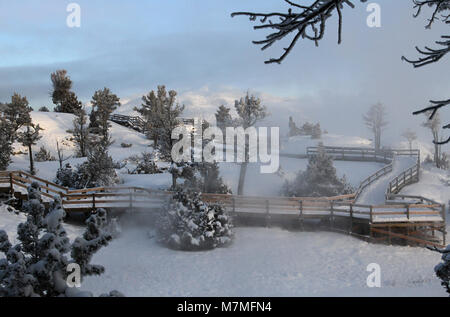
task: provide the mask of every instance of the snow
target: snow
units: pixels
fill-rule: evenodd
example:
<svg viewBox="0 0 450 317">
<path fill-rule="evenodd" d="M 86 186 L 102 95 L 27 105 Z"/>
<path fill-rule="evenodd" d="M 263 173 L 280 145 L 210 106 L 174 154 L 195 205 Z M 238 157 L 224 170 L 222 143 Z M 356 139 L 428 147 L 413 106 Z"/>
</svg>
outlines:
<svg viewBox="0 0 450 317">
<path fill-rule="evenodd" d="M 124 226 L 121 236 L 102 249 L 94 256 L 93 263 L 104 265 L 107 271 L 99 277 L 89 277 L 84 281 L 82 289 L 92 291 L 97 295 L 115 288 L 128 296 L 399 296 L 447 296 L 432 269 L 440 260 L 440 255 L 423 248 L 371 244 L 342 234 L 326 232 L 292 232 L 277 228 L 235 228 L 235 241 L 228 247 L 205 252 L 184 252 L 167 249 L 155 241 L 152 229 L 143 221 L 140 226 Z M 292 177 L 300 170 L 306 170 L 307 160 L 280 157 L 283 176 L 259 173 L 259 164 L 249 164 L 244 191 L 246 195 L 267 196 L 277 196 L 285 179 Z M 56 139 L 65 140 L 65 155 L 72 155 L 74 147 L 66 131 L 72 127 L 73 115 L 57 113 L 32 112 L 33 120 L 44 128 L 43 137 L 34 150 L 43 144 L 56 156 Z M 401 194 L 420 195 L 446 204 L 450 196 L 449 173 L 427 166 L 421 172 L 421 181 L 402 190 Z M 109 151 L 116 161 L 151 149 L 145 136 L 133 130 L 111 123 L 112 138 L 116 140 Z M 329 146 L 371 147 L 371 141 L 364 138 L 324 134 L 321 140 L 312 140 L 308 137 L 294 137 L 282 142 L 281 153 L 306 154 L 306 146 L 316 146 L 320 141 Z M 384 166 L 379 163 L 334 161 L 339 176 L 346 175 L 352 185 L 358 186 L 360 181 Z M 374 184 L 361 198 L 360 203 L 383 202 L 387 184 L 392 178 L 410 166 L 412 161 L 403 158 L 394 162 L 394 171 Z M 171 174 L 131 175 L 121 173 L 122 185 L 159 189 L 171 185 Z M 5 205 L 0 205 L 0 229 L 7 231 L 12 243 L 16 242 L 16 230 L 19 223 L 25 221 L 25 215 L 10 213 Z M 240 165 L 225 163 L 220 165 L 221 175 L 229 186 L 236 192 Z M 366 286 L 366 280 L 369 274 L 366 269 L 370 263 L 377 263 L 381 265 L 382 287 L 373 289 Z M 58 167 L 58 162 L 36 162 L 39 176 L 53 181 Z M 9 169 L 28 169 L 28 156 L 16 154 Z M 65 228 L 71 241 L 83 232 L 84 226 L 65 223 Z M 85 160 L 73 158 L 69 161 L 73 167 Z M 131 148 L 120 148 L 121 142 L 134 144 Z M 16 150 L 21 149 L 21 145 L 16 145 Z"/>
<path fill-rule="evenodd" d="M 167 249 L 148 237 L 147 228 L 132 227 L 124 230 L 123 235 L 94 256 L 93 262 L 105 265 L 106 273 L 99 277 L 87 277 L 82 287 L 97 294 L 109 289 L 117 289 L 128 296 L 328 296 L 446 296 L 445 292 L 434 275 L 433 266 L 439 263 L 440 255 L 423 248 L 388 246 L 370 244 L 344 235 L 325 232 L 291 232 L 276 228 L 237 228 L 235 240 L 231 246 L 206 252 L 184 252 Z M 366 280 L 369 274 L 366 269 L 370 263 L 378 263 L 381 267 L 382 288 L 372 289 L 367 287 Z"/>
</svg>

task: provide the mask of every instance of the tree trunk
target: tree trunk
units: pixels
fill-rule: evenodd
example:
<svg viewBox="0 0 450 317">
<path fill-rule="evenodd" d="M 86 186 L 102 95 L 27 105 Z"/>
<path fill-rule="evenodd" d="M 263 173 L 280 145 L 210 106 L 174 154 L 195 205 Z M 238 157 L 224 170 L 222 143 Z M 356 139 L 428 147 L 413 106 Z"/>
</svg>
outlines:
<svg viewBox="0 0 450 317">
<path fill-rule="evenodd" d="M 172 190 L 175 190 L 176 186 L 177 177 L 176 176 L 173 172 L 172 175 Z"/>
<path fill-rule="evenodd" d="M 246 173 L 248 162 L 243 162 L 241 165 L 239 178 L 238 189 L 238 195 L 243 195 L 244 184 L 245 180 Z"/>
<path fill-rule="evenodd" d="M 34 167 L 33 157 L 32 153 L 32 149 L 31 144 L 29 147 L 28 145 L 29 152 L 30 168 L 30 172 L 33 176 L 35 174 Z"/>
</svg>

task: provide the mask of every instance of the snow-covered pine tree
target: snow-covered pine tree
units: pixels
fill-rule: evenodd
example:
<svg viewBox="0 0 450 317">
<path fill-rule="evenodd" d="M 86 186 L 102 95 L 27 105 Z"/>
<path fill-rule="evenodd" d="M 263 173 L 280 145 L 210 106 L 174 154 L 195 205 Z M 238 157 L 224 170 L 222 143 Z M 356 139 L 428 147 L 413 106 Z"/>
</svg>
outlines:
<svg viewBox="0 0 450 317">
<path fill-rule="evenodd" d="M 56 160 L 54 156 L 51 155 L 50 151 L 49 151 L 43 146 L 41 146 L 39 150 L 35 155 L 35 161 L 38 162 L 54 161 Z"/>
<path fill-rule="evenodd" d="M 225 135 L 226 129 L 227 127 L 231 127 L 233 123 L 233 120 L 230 113 L 231 109 L 222 105 L 221 105 L 215 114 L 216 122 L 216 126 L 221 129 L 224 136 L 224 141 L 225 139 Z"/>
<path fill-rule="evenodd" d="M 85 109 L 81 109 L 75 112 L 76 117 L 73 121 L 73 129 L 66 131 L 72 134 L 75 143 L 77 147 L 77 157 L 87 157 L 88 153 L 91 146 L 92 139 L 90 136 L 90 129 L 87 122 L 87 117 Z"/>
<path fill-rule="evenodd" d="M 121 104 L 120 99 L 107 88 L 106 87 L 102 90 L 99 90 L 94 93 L 91 103 L 93 107 L 90 116 L 90 127 L 94 132 L 102 135 L 107 136 L 110 125 L 108 121 L 110 116 Z"/>
<path fill-rule="evenodd" d="M 22 127 L 31 123 L 31 118 L 30 113 L 32 110 L 26 97 L 23 97 L 15 92 L 11 98 L 11 102 L 6 104 L 6 106 L 3 112 L 5 119 L 10 123 L 10 127 L 13 132 L 10 136 L 11 138 L 11 143 L 15 141 L 17 131 Z"/>
<path fill-rule="evenodd" d="M 225 246 L 231 243 L 233 237 L 232 224 L 231 218 L 227 214 L 223 206 L 216 204 L 209 204 L 202 201 L 200 193 L 186 190 L 180 190 L 174 193 L 172 200 L 161 212 L 157 225 L 157 231 L 158 241 L 171 248 L 179 250 L 202 250 Z"/>
<path fill-rule="evenodd" d="M 108 245 L 112 238 L 110 234 L 105 232 L 102 228 L 105 227 L 107 221 L 106 212 L 104 209 L 100 208 L 86 220 L 86 224 L 87 228 L 81 237 L 76 238 L 72 246 L 71 256 L 74 262 L 80 265 L 82 276 L 98 275 L 102 274 L 105 270 L 103 266 L 90 264 L 90 262 L 94 254 L 101 248 Z"/>
<path fill-rule="evenodd" d="M 2 116 L 0 116 L 0 170 L 6 170 L 9 165 L 11 161 L 12 143 L 11 139 L 14 132 L 8 120 Z"/>
<path fill-rule="evenodd" d="M 87 224 L 86 232 L 71 245 L 62 222 L 65 215 L 60 198 L 56 196 L 47 213 L 46 214 L 41 198 L 39 183 L 32 183 L 28 188 L 28 199 L 23 206 L 23 210 L 27 215 L 27 221 L 18 225 L 18 244 L 14 246 L 10 243 L 7 235 L 4 231 L 0 231 L 0 251 L 6 255 L 5 259 L 0 259 L 0 296 L 92 296 L 91 292 L 82 292 L 74 288 L 70 288 L 66 282 L 68 276 L 67 267 L 69 263 L 77 263 L 81 269 L 81 277 L 101 273 L 105 270 L 100 266 L 89 264 L 93 254 L 108 243 L 111 238 L 109 234 L 105 234 L 101 228 L 106 217 L 104 210 L 90 217 Z M 116 290 L 109 295 L 121 295 Z M 71 250 L 73 259 L 66 257 Z"/>
<path fill-rule="evenodd" d="M 153 174 L 160 173 L 160 170 L 157 165 L 156 162 L 158 158 L 157 154 L 154 153 L 156 152 L 149 153 L 151 152 L 143 152 L 139 155 L 130 157 L 129 160 L 137 167 L 133 168 L 135 169 L 129 170 L 129 174 Z"/>
<path fill-rule="evenodd" d="M 67 70 L 58 70 L 51 74 L 51 79 L 53 88 L 52 97 L 52 101 L 56 106 L 54 109 L 55 112 L 71 113 L 75 113 L 82 109 L 82 102 L 78 101 L 77 97 L 74 92 L 71 91 L 72 86 L 72 82 L 69 76 L 67 76 Z"/>
<path fill-rule="evenodd" d="M 32 147 L 35 143 L 43 137 L 40 135 L 40 131 L 43 130 L 39 125 L 40 124 L 35 125 L 34 123 L 30 122 L 31 123 L 27 123 L 26 128 L 24 131 L 20 132 L 17 133 L 17 139 L 22 145 L 28 147 L 30 166 L 30 172 L 33 176 L 35 173 L 33 158 Z"/>
<path fill-rule="evenodd" d="M 147 95 L 142 97 L 143 103 L 140 108 L 135 107 L 135 110 L 143 116 L 145 123 L 148 137 L 154 141 L 154 148 L 159 148 L 162 158 L 171 160 L 172 139 L 171 134 L 174 128 L 180 124 L 178 119 L 184 110 L 184 106 L 178 104 L 176 98 L 177 92 L 173 90 L 167 91 L 164 85 L 158 87 L 157 92 L 152 91 Z"/>
<path fill-rule="evenodd" d="M 429 248 L 430 250 L 438 252 L 442 254 L 442 262 L 436 265 L 434 269 L 437 277 L 441 280 L 441 284 L 446 290 L 449 295 L 450 293 L 450 245 L 449 245 L 444 249 L 439 249 L 435 247 L 433 248 Z"/>
<path fill-rule="evenodd" d="M 282 195 L 293 197 L 312 197 L 333 196 L 353 193 L 354 191 L 353 187 L 348 183 L 345 177 L 341 178 L 337 176 L 335 167 L 333 165 L 332 157 L 327 154 L 322 144 L 319 144 L 318 153 L 309 158 L 307 169 L 306 171 L 299 171 L 296 177 L 292 182 L 286 181 L 282 189 Z"/>
<path fill-rule="evenodd" d="M 115 165 L 112 158 L 108 152 L 108 148 L 112 142 L 108 135 L 107 137 L 103 137 L 94 144 L 88 154 L 87 161 L 77 167 L 76 175 L 72 186 L 75 188 L 85 188 L 109 186 L 118 182 L 118 177 L 115 171 Z"/>
</svg>

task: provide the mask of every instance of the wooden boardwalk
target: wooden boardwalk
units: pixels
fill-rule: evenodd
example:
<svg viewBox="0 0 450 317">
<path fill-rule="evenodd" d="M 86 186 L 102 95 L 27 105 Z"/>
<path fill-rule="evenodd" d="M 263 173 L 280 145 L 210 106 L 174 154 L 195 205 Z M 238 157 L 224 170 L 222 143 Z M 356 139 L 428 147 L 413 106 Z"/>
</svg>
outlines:
<svg viewBox="0 0 450 317">
<path fill-rule="evenodd" d="M 392 171 L 392 160 L 395 155 L 421 155 L 416 151 L 397 150 L 386 153 L 375 153 L 369 149 L 329 148 L 331 153 L 342 158 L 347 157 L 355 161 L 358 154 L 366 160 L 371 157 L 375 160 L 383 160 L 389 164 L 361 182 L 357 192 L 347 195 L 332 197 L 259 197 L 213 194 L 202 194 L 204 200 L 210 202 L 220 202 L 233 215 L 238 223 L 264 225 L 282 225 L 301 228 L 315 221 L 330 230 L 342 232 L 372 241 L 385 241 L 391 243 L 437 246 L 442 247 L 445 243 L 445 221 L 446 213 L 445 206 L 424 197 L 400 195 L 398 193 L 404 186 L 418 181 L 420 164 L 418 159 L 415 165 L 393 178 L 386 190 L 386 201 L 378 205 L 370 205 L 358 204 L 357 200 L 360 193 L 376 180 Z M 127 212 L 145 212 L 158 209 L 170 198 L 172 192 L 150 190 L 138 187 L 106 187 L 75 190 L 71 190 L 22 171 L 0 172 L 0 186 L 3 185 L 3 190 L 21 200 L 26 200 L 26 188 L 32 181 L 40 184 L 44 201 L 51 201 L 55 195 L 60 196 L 64 208 L 69 215 L 75 212 L 89 213 L 98 208 L 104 208 L 110 211 Z M 308 148 L 308 155 L 314 155 L 314 148 Z"/>
</svg>

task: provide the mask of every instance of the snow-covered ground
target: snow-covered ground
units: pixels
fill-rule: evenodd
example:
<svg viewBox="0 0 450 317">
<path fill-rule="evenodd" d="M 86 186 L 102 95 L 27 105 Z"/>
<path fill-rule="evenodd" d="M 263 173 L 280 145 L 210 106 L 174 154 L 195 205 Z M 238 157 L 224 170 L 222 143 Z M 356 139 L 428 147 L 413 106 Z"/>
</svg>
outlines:
<svg viewBox="0 0 450 317">
<path fill-rule="evenodd" d="M 156 243 L 151 228 L 143 222 L 139 225 L 126 225 L 121 236 L 94 256 L 93 263 L 103 264 L 107 270 L 102 276 L 86 278 L 82 287 L 97 294 L 116 289 L 129 296 L 447 296 L 434 274 L 433 268 L 440 260 L 440 255 L 423 248 L 418 248 L 370 244 L 345 235 L 326 232 L 292 232 L 277 228 L 235 228 L 235 242 L 230 247 L 202 252 L 183 252 L 170 250 Z M 33 119 L 45 129 L 43 138 L 38 145 L 43 144 L 55 154 L 55 139 L 66 139 L 66 154 L 72 154 L 73 146 L 66 132 L 72 125 L 73 115 L 32 112 Z M 446 203 L 450 196 L 450 187 L 445 185 L 450 179 L 448 173 L 432 168 L 427 168 L 421 172 L 421 182 L 405 188 L 401 193 L 421 195 Z M 149 142 L 142 134 L 112 123 L 112 136 L 116 141 L 110 150 L 114 159 L 119 160 L 150 149 Z M 260 174 L 258 164 L 250 164 L 247 174 L 245 190 L 246 195 L 275 195 L 285 179 L 274 174 Z M 352 184 L 357 186 L 361 180 L 381 168 L 384 164 L 357 162 L 342 162 L 336 161 L 335 165 L 340 176 L 345 174 Z M 169 174 L 145 175 L 121 175 L 125 185 L 159 188 L 170 184 Z M 6 230 L 14 242 L 17 224 L 25 220 L 24 215 L 9 213 L 4 206 L 0 206 L 0 229 Z M 321 141 L 326 145 L 370 147 L 370 140 L 326 134 Z M 317 141 L 302 137 L 296 137 L 283 143 L 282 152 L 296 154 L 305 153 L 306 146 L 317 145 Z M 281 158 L 280 163 L 285 177 L 293 177 L 297 171 L 306 169 L 307 160 Z M 365 270 L 370 263 L 378 263 L 381 267 L 382 288 L 368 288 L 365 281 L 370 273 Z M 227 183 L 236 191 L 239 168 L 238 164 L 221 164 L 221 173 Z M 52 180 L 56 174 L 57 162 L 37 163 L 38 176 Z M 28 169 L 27 156 L 16 155 L 10 169 Z M 71 239 L 81 234 L 84 227 L 66 223 L 65 227 Z M 120 148 L 121 142 L 134 144 L 131 148 Z M 78 163 L 83 159 L 71 159 L 71 165 Z"/>
<path fill-rule="evenodd" d="M 235 241 L 230 247 L 202 252 L 185 252 L 170 250 L 158 244 L 153 237 L 153 231 L 146 226 L 124 226 L 122 235 L 97 253 L 94 257 L 92 263 L 104 265 L 106 269 L 104 275 L 85 278 L 82 288 L 93 292 L 97 295 L 116 288 L 128 296 L 347 296 L 447 296 L 434 275 L 433 266 L 439 262 L 440 255 L 423 248 L 375 245 L 344 235 L 326 232 L 292 232 L 277 228 L 235 228 Z M 7 212 L 5 206 L 0 206 L 1 229 L 6 230 L 10 237 L 15 237 L 17 223 L 25 221 L 25 215 Z M 369 274 L 366 269 L 370 263 L 378 263 L 381 268 L 381 288 L 369 288 L 365 282 Z M 82 233 L 83 227 L 65 223 L 65 228 L 71 240 Z"/>
</svg>

